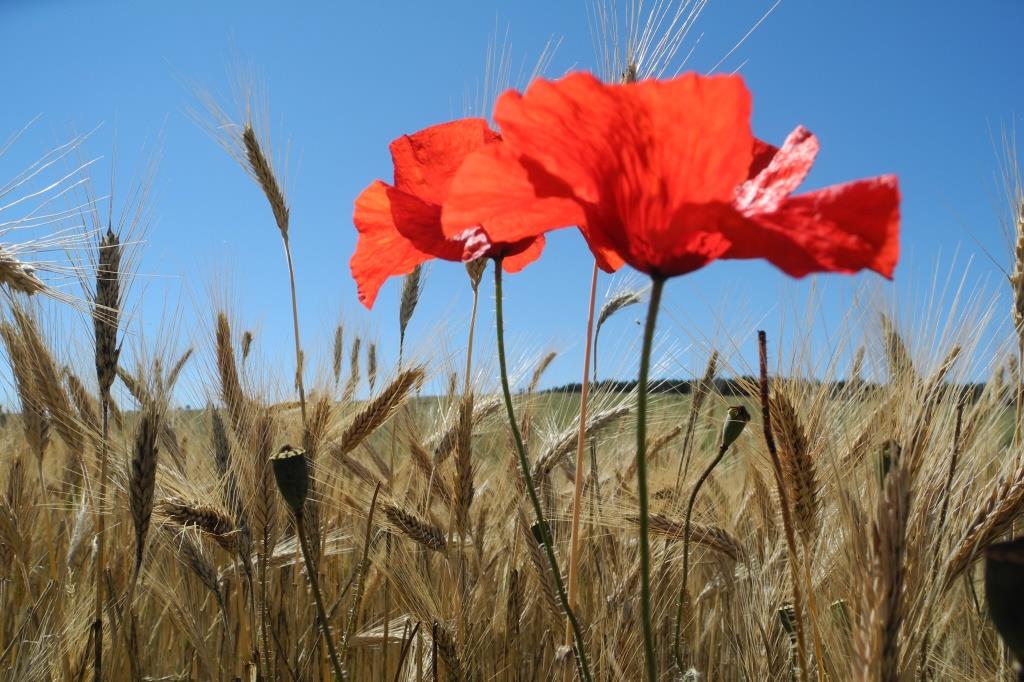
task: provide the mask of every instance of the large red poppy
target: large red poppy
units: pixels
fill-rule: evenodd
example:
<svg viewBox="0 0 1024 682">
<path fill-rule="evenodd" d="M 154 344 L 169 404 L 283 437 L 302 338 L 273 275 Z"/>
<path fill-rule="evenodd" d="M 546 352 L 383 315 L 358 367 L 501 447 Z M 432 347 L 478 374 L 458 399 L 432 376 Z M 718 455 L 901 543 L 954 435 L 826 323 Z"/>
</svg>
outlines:
<svg viewBox="0 0 1024 682">
<path fill-rule="evenodd" d="M 858 181 L 798 196 L 790 196 L 807 175 L 818 148 L 817 139 L 802 127 L 792 133 L 780 150 L 755 139 L 750 132 L 750 95 L 740 77 L 687 74 L 670 80 L 610 85 L 581 72 L 556 81 L 537 81 L 523 94 L 510 90 L 499 99 L 494 113 L 505 143 L 469 154 L 453 181 L 444 207 L 443 226 L 446 234 L 455 234 L 468 224 L 499 225 L 502 239 L 523 239 L 543 232 L 533 213 L 571 215 L 564 203 L 575 202 L 588 244 L 600 260 L 615 256 L 656 278 L 681 275 L 721 258 L 764 258 L 794 277 L 814 272 L 854 272 L 868 267 L 890 278 L 898 256 L 899 192 L 893 175 Z"/>
<path fill-rule="evenodd" d="M 470 260 L 475 257 L 502 256 L 505 270 L 514 273 L 539 257 L 545 241 L 541 232 L 507 242 L 489 235 L 485 238 L 476 224 L 467 225 L 455 235 L 446 236 L 441 229 L 441 212 L 454 174 L 469 153 L 491 146 L 500 146 L 500 137 L 481 119 L 462 119 L 439 125 L 394 140 L 390 146 L 394 169 L 394 184 L 375 181 L 356 198 L 353 219 L 359 233 L 356 249 L 350 261 L 350 269 L 357 283 L 360 302 L 371 308 L 380 288 L 389 277 L 410 273 L 419 264 L 435 258 L 452 261 Z"/>
</svg>

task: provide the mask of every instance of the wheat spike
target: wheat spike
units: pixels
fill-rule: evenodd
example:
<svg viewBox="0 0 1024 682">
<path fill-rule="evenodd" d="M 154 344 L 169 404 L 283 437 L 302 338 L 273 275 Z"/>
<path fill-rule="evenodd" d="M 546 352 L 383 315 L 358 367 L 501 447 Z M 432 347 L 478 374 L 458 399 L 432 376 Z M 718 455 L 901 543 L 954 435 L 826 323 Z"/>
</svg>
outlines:
<svg viewBox="0 0 1024 682">
<path fill-rule="evenodd" d="M 336 326 L 333 343 L 332 352 L 332 371 L 335 387 L 339 383 L 341 374 L 344 351 L 344 327 L 340 324 Z"/>
<path fill-rule="evenodd" d="M 818 492 L 819 486 L 817 474 L 814 463 L 810 455 L 807 435 L 794 407 L 783 391 L 776 389 L 772 396 L 773 424 L 775 428 L 780 457 L 786 481 L 791 491 L 793 508 L 797 529 L 805 546 L 812 546 L 818 531 L 819 517 Z"/>
<path fill-rule="evenodd" d="M 344 432 L 337 448 L 337 454 L 343 455 L 353 451 L 357 447 L 371 434 L 387 421 L 407 399 L 412 391 L 418 389 L 426 374 L 421 366 L 402 371 L 377 397 L 370 401 L 358 412 Z"/>
<path fill-rule="evenodd" d="M 559 436 L 538 458 L 534 466 L 533 473 L 534 477 L 546 476 L 567 457 L 575 450 L 579 432 L 578 417 L 576 423 L 565 429 Z M 586 432 L 586 438 L 594 438 L 599 432 L 630 412 L 630 406 L 621 405 L 596 412 L 587 419 Z"/>
<path fill-rule="evenodd" d="M 175 555 L 182 564 L 193 572 L 203 585 L 212 592 L 220 599 L 220 588 L 216 568 L 203 550 L 202 546 L 190 532 L 176 530 L 169 526 L 161 526 L 161 532 L 166 542 L 174 551 Z"/>
<path fill-rule="evenodd" d="M 947 565 L 945 575 L 945 588 L 949 588 L 958 576 L 968 568 L 984 547 L 993 542 L 1007 529 L 1024 507 L 1024 464 L 1019 464 L 1016 469 L 996 484 L 972 517 L 960 542 L 955 546 Z"/>
<path fill-rule="evenodd" d="M 271 207 L 276 223 L 283 238 L 287 241 L 289 228 L 289 209 L 283 192 L 274 173 L 272 166 L 261 146 L 251 123 L 247 123 L 243 128 L 242 139 L 250 171 L 262 189 Z"/>
<path fill-rule="evenodd" d="M 722 554 L 735 561 L 739 561 L 743 554 L 742 548 L 739 542 L 723 528 L 716 526 L 691 523 L 691 533 L 690 542 L 695 545 L 702 546 Z M 672 519 L 662 514 L 650 515 L 649 523 L 652 532 L 666 537 L 672 540 L 681 540 L 684 536 L 684 523 Z M 628 517 L 633 524 L 638 522 L 638 517 Z"/>
<path fill-rule="evenodd" d="M 244 434 L 247 429 L 247 413 L 249 409 L 249 402 L 242 389 L 235 360 L 234 350 L 232 345 L 230 325 L 225 313 L 219 312 L 216 318 L 216 362 L 220 380 L 220 390 L 221 396 L 236 434 Z"/>
<path fill-rule="evenodd" d="M 166 498 L 157 505 L 157 510 L 168 519 L 182 528 L 194 527 L 215 541 L 231 554 L 238 550 L 235 536 L 237 532 L 236 525 L 229 514 L 213 505 L 197 502 L 191 502 L 178 498 Z"/>
<path fill-rule="evenodd" d="M 342 398 L 343 402 L 350 402 L 353 398 L 360 382 L 360 364 L 359 360 L 361 345 L 361 339 L 357 336 L 353 341 L 350 350 L 350 360 L 349 377 L 344 388 Z"/>
<path fill-rule="evenodd" d="M 146 538 L 149 528 L 153 506 L 158 456 L 157 439 L 161 424 L 161 414 L 155 405 L 151 404 L 144 408 L 137 425 L 130 465 L 130 473 L 128 493 L 130 510 L 135 530 L 135 571 L 136 577 L 142 564 Z"/>
<path fill-rule="evenodd" d="M 386 503 L 381 506 L 383 511 L 391 523 L 406 536 L 423 546 L 435 551 L 444 552 L 447 546 L 444 532 L 439 528 L 425 521 L 415 514 L 394 504 Z"/>
<path fill-rule="evenodd" d="M 404 343 L 408 325 L 417 306 L 422 292 L 422 264 L 418 264 L 409 274 L 404 277 L 400 301 L 399 314 L 400 348 L 404 348 Z"/>
<path fill-rule="evenodd" d="M 540 361 L 535 368 L 527 389 L 527 394 L 532 394 L 536 392 L 543 375 L 558 355 L 553 351 L 546 354 Z"/>
<path fill-rule="evenodd" d="M 34 267 L 28 263 L 19 260 L 16 256 L 6 245 L 0 244 L 0 285 L 5 286 L 12 291 L 31 295 L 42 292 L 48 291 L 48 287 L 39 278 Z"/>
<path fill-rule="evenodd" d="M 377 377 L 377 348 L 375 343 L 369 343 L 367 349 L 367 355 L 366 359 L 367 365 L 367 376 L 368 386 L 371 392 L 375 389 Z"/>
</svg>

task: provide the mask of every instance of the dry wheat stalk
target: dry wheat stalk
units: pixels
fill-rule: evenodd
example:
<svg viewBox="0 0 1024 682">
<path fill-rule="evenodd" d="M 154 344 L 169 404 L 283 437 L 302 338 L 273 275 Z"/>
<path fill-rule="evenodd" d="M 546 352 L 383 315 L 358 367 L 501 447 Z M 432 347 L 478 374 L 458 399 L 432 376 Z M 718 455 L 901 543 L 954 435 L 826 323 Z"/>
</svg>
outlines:
<svg viewBox="0 0 1024 682">
<path fill-rule="evenodd" d="M 4 322 L 0 324 L 0 336 L 6 349 L 20 404 L 23 433 L 28 444 L 38 461 L 40 476 L 40 484 L 42 484 L 42 460 L 49 441 L 50 419 L 41 396 L 39 396 L 30 352 L 18 332 L 11 324 Z"/>
<path fill-rule="evenodd" d="M 902 379 L 916 376 L 913 360 L 902 338 L 889 315 L 881 314 L 881 322 L 884 339 L 885 354 L 889 373 L 890 381 L 894 382 Z"/>
<path fill-rule="evenodd" d="M 784 475 L 791 494 L 795 521 L 805 548 L 813 546 L 819 527 L 819 484 L 815 465 L 810 455 L 808 440 L 802 423 L 793 405 L 783 391 L 776 389 L 771 397 L 772 414 Z"/>
<path fill-rule="evenodd" d="M 137 580 L 144 553 L 146 536 L 148 532 L 153 506 L 158 456 L 157 439 L 161 424 L 161 412 L 154 403 L 144 407 L 139 418 L 132 451 L 128 492 L 129 508 L 132 517 L 135 533 L 135 560 L 133 585 Z"/>
<path fill-rule="evenodd" d="M 462 682 L 467 679 L 463 670 L 463 665 L 456 648 L 454 637 L 445 625 L 435 620 L 432 629 L 434 644 L 446 668 L 447 678 L 450 682 Z"/>
<path fill-rule="evenodd" d="M 367 365 L 367 378 L 369 390 L 372 392 L 375 388 L 377 376 L 377 360 L 376 343 L 369 343 L 367 349 L 367 355 L 366 359 Z"/>
<path fill-rule="evenodd" d="M 739 561 L 744 553 L 742 547 L 737 540 L 724 529 L 718 526 L 713 525 L 691 524 L 691 532 L 690 543 L 702 546 L 720 553 L 735 561 Z M 679 540 L 684 538 L 684 523 L 674 520 L 663 514 L 655 514 L 650 516 L 649 522 L 651 531 L 672 540 Z M 627 519 L 632 523 L 638 523 L 638 518 L 632 516 Z"/>
<path fill-rule="evenodd" d="M 210 430 L 213 453 L 214 464 L 218 477 L 222 479 L 226 476 L 230 465 L 231 457 L 231 453 L 230 444 L 224 422 L 219 411 L 211 407 L 210 410 L 211 430 Z"/>
<path fill-rule="evenodd" d="M 12 291 L 31 295 L 48 291 L 48 287 L 39 278 L 34 267 L 29 263 L 21 261 L 6 245 L 0 244 L 0 285 L 5 286 Z"/>
<path fill-rule="evenodd" d="M 683 481 L 687 478 L 691 458 L 693 441 L 696 425 L 704 403 L 712 389 L 717 370 L 719 359 L 719 351 L 713 351 L 710 356 L 701 380 L 692 392 L 691 402 L 682 449 L 681 455 L 677 469 L 676 483 L 674 493 L 677 497 L 681 494 Z"/>
<path fill-rule="evenodd" d="M 550 566 L 534 533 L 521 508 L 517 506 L 516 513 L 517 526 L 521 534 L 523 542 L 526 546 L 530 562 L 534 569 L 534 573 L 540 588 L 541 601 L 556 622 L 560 622 L 564 617 L 564 613 L 557 596 Z"/>
<path fill-rule="evenodd" d="M 100 390 L 101 401 L 109 401 L 111 387 L 115 378 L 120 349 L 117 339 L 121 299 L 121 264 L 123 249 L 118 235 L 108 227 L 107 232 L 98 244 L 98 250 L 93 317 L 95 349 L 95 367 Z"/>
<path fill-rule="evenodd" d="M 54 428 L 72 455 L 80 460 L 83 452 L 83 435 L 75 423 L 75 413 L 61 382 L 58 367 L 40 331 L 35 317 L 26 309 L 17 304 L 11 307 L 20 338 L 25 345 L 26 356 L 34 373 L 34 385 L 40 401 L 49 412 Z"/>
<path fill-rule="evenodd" d="M 413 438 L 409 444 L 412 459 L 417 468 L 429 482 L 434 493 L 438 495 L 444 503 L 450 505 L 453 501 L 454 495 L 444 477 L 435 475 L 435 464 L 428 452 Z"/>
<path fill-rule="evenodd" d="M 543 375 L 557 356 L 557 352 L 551 351 L 544 356 L 538 363 L 534 370 L 527 388 L 527 394 L 532 394 L 536 392 Z"/>
<path fill-rule="evenodd" d="M 911 498 L 911 481 L 909 469 L 896 457 L 882 483 L 883 490 L 878 502 L 876 518 L 871 531 L 871 545 L 870 568 L 864 580 L 864 607 L 855 644 L 856 653 L 854 674 L 860 679 L 877 679 L 886 682 L 897 682 L 901 679 L 899 665 L 900 659 L 901 629 L 907 614 L 904 591 L 905 577 L 906 532 Z"/>
<path fill-rule="evenodd" d="M 216 318 L 216 362 L 220 380 L 220 392 L 236 435 L 241 437 L 248 432 L 248 412 L 250 408 L 249 402 L 242 389 L 235 360 L 230 327 L 227 316 L 224 312 L 219 312 Z"/>
<path fill-rule="evenodd" d="M 533 469 L 533 474 L 535 478 L 547 475 L 575 450 L 579 427 L 577 418 L 574 423 L 561 432 L 555 440 L 538 458 Z M 588 438 L 596 437 L 599 432 L 613 423 L 620 418 L 630 413 L 631 409 L 629 405 L 619 405 L 593 414 L 587 421 L 586 433 Z"/>
<path fill-rule="evenodd" d="M 157 506 L 157 510 L 170 521 L 183 528 L 193 527 L 210 537 L 228 552 L 234 554 L 237 550 L 237 544 L 236 535 L 238 531 L 234 521 L 228 513 L 211 504 L 196 502 L 191 502 L 178 498 L 165 498 Z"/>
<path fill-rule="evenodd" d="M 191 570 L 205 587 L 215 594 L 219 602 L 220 596 L 220 588 L 217 575 L 217 570 L 210 559 L 203 550 L 201 545 L 191 532 L 183 531 L 166 525 L 159 528 L 167 544 L 174 550 L 174 554 L 183 565 Z"/>
<path fill-rule="evenodd" d="M 460 433 L 461 423 L 456 419 L 443 431 L 439 431 L 432 435 L 428 441 L 426 448 L 432 453 L 433 459 L 438 466 L 444 463 L 455 448 Z M 498 410 L 502 404 L 501 399 L 497 396 L 492 396 L 480 401 L 474 399 L 473 422 L 473 429 L 477 427 L 488 417 Z"/>
<path fill-rule="evenodd" d="M 361 339 L 357 336 L 353 341 L 350 350 L 350 362 L 349 377 L 344 388 L 342 399 L 345 403 L 352 400 L 360 382 L 360 364 L 359 360 L 361 345 Z"/>
<path fill-rule="evenodd" d="M 469 512 L 474 496 L 474 469 L 472 460 L 473 396 L 472 392 L 468 392 L 460 399 L 458 425 L 455 453 L 456 482 L 455 489 L 457 494 L 455 510 L 456 522 L 461 535 L 464 536 L 469 524 Z"/>
<path fill-rule="evenodd" d="M 193 355 L 193 348 L 188 348 L 179 358 L 171 368 L 167 375 L 165 382 L 165 390 L 171 390 L 176 383 L 180 375 L 188 361 Z"/>
<path fill-rule="evenodd" d="M 371 434 L 387 421 L 408 398 L 411 392 L 418 389 L 424 379 L 425 373 L 423 367 L 414 367 L 403 371 L 373 399 L 366 404 L 355 416 L 342 435 L 336 450 L 337 454 L 343 455 L 351 452 L 357 447 Z"/>
<path fill-rule="evenodd" d="M 415 542 L 434 551 L 445 552 L 447 545 L 444 532 L 439 528 L 422 519 L 414 513 L 392 503 L 384 503 L 381 508 L 393 526 Z"/>
<path fill-rule="evenodd" d="M 340 380 L 344 350 L 343 342 L 344 338 L 344 332 L 343 327 L 340 323 L 335 330 L 332 352 L 332 372 L 336 388 Z"/>
<path fill-rule="evenodd" d="M 1013 521 L 1024 509 L 1024 463 L 1021 463 L 996 484 L 972 517 L 962 538 L 954 547 L 945 570 L 944 585 L 947 590 L 960 574 L 968 569 L 984 547 L 993 542 L 1008 529 Z"/>
<path fill-rule="evenodd" d="M 249 330 L 245 330 L 242 335 L 240 341 L 240 347 L 242 355 L 242 362 L 244 363 L 250 355 L 254 338 L 253 332 Z"/>
<path fill-rule="evenodd" d="M 81 381 L 69 368 L 65 368 L 64 374 L 67 385 L 68 393 L 76 409 L 79 418 L 92 434 L 101 434 L 101 427 L 98 406 Z"/>
<path fill-rule="evenodd" d="M 423 267 L 420 263 L 407 275 L 403 279 L 399 310 L 399 327 L 400 335 L 399 339 L 400 353 L 404 350 L 404 344 L 408 325 L 417 306 L 422 292 L 422 275 Z"/>
<path fill-rule="evenodd" d="M 254 129 L 251 123 L 247 123 L 244 127 L 242 134 L 242 140 L 250 172 L 262 189 L 271 207 L 278 228 L 283 238 L 287 241 L 289 226 L 289 209 L 284 195 L 271 164 L 258 140 Z"/>
</svg>

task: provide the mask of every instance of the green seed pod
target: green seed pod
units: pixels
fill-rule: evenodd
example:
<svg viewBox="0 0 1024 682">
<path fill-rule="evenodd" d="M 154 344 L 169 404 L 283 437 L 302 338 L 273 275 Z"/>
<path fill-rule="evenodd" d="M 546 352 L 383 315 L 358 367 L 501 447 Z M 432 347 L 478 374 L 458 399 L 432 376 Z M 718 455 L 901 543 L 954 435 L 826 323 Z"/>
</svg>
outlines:
<svg viewBox="0 0 1024 682">
<path fill-rule="evenodd" d="M 989 613 L 999 634 L 1016 658 L 1019 663 L 1024 664 L 1024 537 L 1016 540 L 992 545 L 985 550 L 985 583 L 986 597 L 989 607 Z"/>
<path fill-rule="evenodd" d="M 271 459 L 276 482 L 280 493 L 294 513 L 300 514 L 304 505 L 309 490 L 309 468 L 304 448 L 295 448 L 286 444 Z"/>
<path fill-rule="evenodd" d="M 723 428 L 722 441 L 722 446 L 723 450 L 730 447 L 743 431 L 745 427 L 750 420 L 750 415 L 746 408 L 741 405 L 728 407 L 728 414 Z"/>
</svg>

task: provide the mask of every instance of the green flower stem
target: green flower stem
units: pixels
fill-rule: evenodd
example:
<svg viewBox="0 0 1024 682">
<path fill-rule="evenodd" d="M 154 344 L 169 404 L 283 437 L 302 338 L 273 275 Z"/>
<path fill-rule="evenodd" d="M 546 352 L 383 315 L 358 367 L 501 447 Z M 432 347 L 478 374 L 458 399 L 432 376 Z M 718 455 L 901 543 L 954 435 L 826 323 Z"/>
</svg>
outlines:
<svg viewBox="0 0 1024 682">
<path fill-rule="evenodd" d="M 639 500 L 639 540 L 641 571 L 641 615 L 645 658 L 646 678 L 648 682 L 657 682 L 657 661 L 655 655 L 653 627 L 651 608 L 649 530 L 648 496 L 646 450 L 646 426 L 648 379 L 652 346 L 658 312 L 665 282 L 665 278 L 653 277 L 642 347 L 638 383 L 637 414 L 637 443 L 636 448 L 637 470 L 637 489 Z"/>
<path fill-rule="evenodd" d="M 685 607 L 688 601 L 687 592 L 687 585 L 689 569 L 692 512 L 699 492 L 713 471 L 725 456 L 729 446 L 723 442 L 720 447 L 717 455 L 701 474 L 692 491 L 688 500 L 684 525 L 684 542 L 682 580 L 677 605 L 673 646 L 673 654 L 679 674 L 685 674 L 682 642 L 682 624 L 684 616 Z"/>
<path fill-rule="evenodd" d="M 294 514 L 296 530 L 310 583 L 314 596 L 318 617 L 320 621 L 323 637 L 326 643 L 334 671 L 335 679 L 340 682 L 344 682 L 348 679 L 339 658 L 332 638 L 330 626 L 318 582 L 317 573 L 308 546 L 303 515 L 299 513 Z"/>
<path fill-rule="evenodd" d="M 570 606 L 565 588 L 554 552 L 549 527 L 543 512 L 530 471 L 530 467 L 525 448 L 515 415 L 508 378 L 507 365 L 504 344 L 502 297 L 502 258 L 495 258 L 495 280 L 496 334 L 501 383 L 506 410 L 525 483 L 537 520 L 543 545 L 550 567 L 559 599 L 570 623 L 575 640 L 574 650 L 580 674 L 586 682 L 592 680 L 581 627 Z"/>
</svg>

